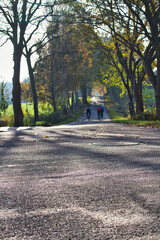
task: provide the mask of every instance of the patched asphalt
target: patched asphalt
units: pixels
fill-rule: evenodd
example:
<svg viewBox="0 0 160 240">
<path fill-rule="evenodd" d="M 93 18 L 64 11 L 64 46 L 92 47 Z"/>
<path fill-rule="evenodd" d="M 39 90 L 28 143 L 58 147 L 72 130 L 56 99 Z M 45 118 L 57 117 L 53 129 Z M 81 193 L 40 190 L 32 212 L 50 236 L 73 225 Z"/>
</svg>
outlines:
<svg viewBox="0 0 160 240">
<path fill-rule="evenodd" d="M 136 127 L 113 123 L 109 118 L 106 109 L 103 120 L 98 120 L 96 113 L 96 106 L 99 102 L 98 98 L 95 98 L 91 105 L 92 113 L 90 120 L 86 119 L 85 113 L 77 122 L 67 125 L 52 127 L 18 128 L 0 128 L 0 239 L 5 240 L 21 240 L 25 239 L 44 240 L 105 240 L 109 239 L 126 240 L 160 240 L 160 129 Z"/>
</svg>

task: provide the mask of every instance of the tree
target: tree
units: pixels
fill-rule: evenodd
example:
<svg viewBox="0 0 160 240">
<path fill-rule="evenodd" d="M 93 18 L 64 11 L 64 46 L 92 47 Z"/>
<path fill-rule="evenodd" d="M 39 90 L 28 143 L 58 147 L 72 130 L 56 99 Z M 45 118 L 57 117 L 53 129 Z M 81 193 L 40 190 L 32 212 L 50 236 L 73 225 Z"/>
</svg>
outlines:
<svg viewBox="0 0 160 240">
<path fill-rule="evenodd" d="M 20 71 L 21 59 L 24 47 L 24 42 L 28 43 L 35 35 L 41 23 L 45 20 L 49 13 L 46 15 L 43 10 L 44 6 L 48 5 L 46 0 L 37 0 L 33 1 L 25 0 L 4 0 L 3 3 L 0 3 L 0 14 L 2 23 L 0 27 L 0 32 L 4 40 L 3 45 L 6 41 L 10 40 L 13 46 L 13 59 L 14 63 L 13 84 L 13 102 L 14 116 L 15 126 L 19 126 L 23 125 L 23 113 L 21 107 L 21 98 L 20 75 Z"/>
<path fill-rule="evenodd" d="M 4 81 L 0 83 L 0 110 L 3 112 L 5 112 L 8 107 L 9 103 L 8 102 L 7 92 L 6 83 L 4 83 Z"/>
<path fill-rule="evenodd" d="M 22 102 L 23 100 L 27 102 L 27 101 L 30 102 L 31 102 L 32 98 L 31 93 L 31 88 L 30 83 L 28 78 L 26 82 L 26 80 L 21 83 L 21 92 L 22 92 L 21 96 Z"/>
<path fill-rule="evenodd" d="M 109 0 L 104 2 L 100 1 L 94 1 L 96 7 L 99 11 L 100 18 L 98 20 L 99 23 L 104 24 L 110 29 L 111 33 L 116 35 L 116 38 L 119 42 L 124 44 L 129 49 L 139 55 L 144 64 L 147 75 L 152 84 L 155 91 L 155 96 L 157 115 L 157 119 L 160 119 L 160 56 L 160 38 L 159 34 L 160 22 L 160 17 L 159 13 L 160 9 L 160 4 L 159 0 L 144 0 L 136 1 L 132 0 L 116 1 L 111 1 Z M 128 36 L 124 35 L 124 31 Z"/>
<path fill-rule="evenodd" d="M 129 105 L 130 115 L 134 117 L 135 112 L 134 105 L 134 97 L 132 85 L 130 79 L 130 77 L 128 63 L 130 59 L 130 54 L 126 54 L 120 46 L 116 45 L 116 43 L 112 41 L 106 43 L 103 47 L 104 53 L 102 56 L 105 56 L 105 58 L 109 59 L 107 69 L 104 70 L 105 77 L 105 81 L 107 85 L 121 89 L 121 94 L 119 95 L 123 96 L 126 91 L 129 101 Z"/>
<path fill-rule="evenodd" d="M 51 23 L 48 29 L 50 33 L 49 37 L 50 39 L 46 47 L 42 49 L 38 49 L 39 60 L 36 66 L 35 71 L 36 87 L 38 95 L 40 101 L 48 101 L 53 107 L 55 112 L 59 106 L 57 105 L 66 102 L 71 95 L 72 97 L 72 102 L 71 106 L 73 110 L 75 96 L 80 88 L 86 89 L 89 82 L 91 82 L 92 56 L 92 51 L 88 50 L 90 45 L 86 42 L 85 35 L 87 30 L 87 26 L 82 28 L 82 26 L 73 23 L 67 20 L 68 16 L 66 18 L 59 22 L 59 26 L 57 26 L 57 32 L 54 27 L 54 23 Z M 89 69 L 90 74 L 87 74 Z"/>
<path fill-rule="evenodd" d="M 148 0 L 134 1 L 124 0 L 125 4 L 132 13 L 134 17 L 134 22 L 138 23 L 137 24 L 137 32 L 141 29 L 141 33 L 147 44 L 144 52 L 140 51 L 139 46 L 134 47 L 133 45 L 132 48 L 139 54 L 143 61 L 145 66 L 145 69 L 147 73 L 149 79 L 152 84 L 155 91 L 155 95 L 156 109 L 157 119 L 160 119 L 160 13 L 159 15 L 160 9 L 160 1 L 158 0 Z M 152 64 L 155 63 L 156 65 Z"/>
<path fill-rule="evenodd" d="M 124 88 L 128 91 L 127 92 L 129 100 L 129 104 L 131 116 L 134 116 L 135 112 L 134 105 L 134 99 L 136 102 L 136 113 L 140 115 L 143 111 L 142 88 L 142 81 L 144 81 L 144 71 L 143 67 L 139 67 L 142 66 L 141 59 L 132 50 L 128 48 L 122 43 L 118 41 L 116 35 L 112 33 L 110 38 L 103 37 L 95 38 L 96 43 L 96 47 L 101 50 L 101 54 L 100 58 L 102 63 L 103 71 L 102 75 L 106 75 L 106 72 L 111 72 L 111 67 L 115 74 L 115 78 L 112 77 L 113 73 L 111 74 L 112 84 L 113 85 L 117 86 L 119 85 L 122 89 L 124 93 Z M 108 65 L 104 66 L 104 61 L 102 59 L 103 57 L 107 63 L 108 61 Z M 109 79 L 105 82 L 108 83 Z M 118 73 L 118 77 L 117 79 L 117 75 Z M 137 86 L 139 87 L 137 90 Z M 121 86 L 123 85 L 124 87 Z"/>
<path fill-rule="evenodd" d="M 27 45 L 25 43 L 25 52 L 26 50 L 25 56 L 27 61 L 28 69 L 29 74 L 30 78 L 31 89 L 33 102 L 34 112 L 34 120 L 35 124 L 37 120 L 38 122 L 39 117 L 38 112 L 38 105 L 37 94 L 35 86 L 34 74 L 34 70 L 31 63 L 31 55 L 35 52 L 32 52 L 32 48 L 28 49 Z"/>
<path fill-rule="evenodd" d="M 124 84 L 128 92 L 128 94 L 130 101 L 130 110 L 131 116 L 134 116 L 135 111 L 134 108 L 134 99 L 136 103 L 136 114 L 138 115 L 142 114 L 144 109 L 143 106 L 142 87 L 142 83 L 145 79 L 145 74 L 146 74 L 140 58 L 131 50 L 133 49 L 124 49 L 122 45 L 122 48 L 119 43 L 115 41 L 114 43 L 115 45 L 117 55 L 120 63 L 122 67 L 125 71 L 126 76 L 127 80 Z M 122 80 L 124 83 L 123 79 Z"/>
<path fill-rule="evenodd" d="M 25 52 L 22 53 L 25 55 L 27 61 L 29 76 L 30 76 L 30 80 L 32 96 L 34 108 L 34 118 L 35 124 L 37 120 L 38 122 L 39 117 L 38 108 L 38 100 L 35 83 L 34 72 L 34 67 L 31 65 L 33 64 L 31 60 L 32 55 L 34 55 L 40 49 L 46 46 L 52 39 L 54 37 L 53 34 L 58 25 L 60 16 L 62 15 L 62 12 L 63 10 L 57 12 L 57 8 L 55 11 L 55 17 L 52 13 L 51 16 L 51 20 L 48 17 L 49 17 L 49 14 L 46 15 L 47 25 L 46 23 L 47 28 L 50 21 L 51 21 L 53 26 L 53 28 L 46 31 L 44 33 L 38 40 L 31 44 L 31 46 L 30 47 L 29 42 L 24 41 L 25 48 Z M 50 11 L 53 12 L 53 8 L 55 3 L 52 5 L 47 7 L 46 11 L 49 12 L 51 7 L 52 10 Z M 35 65 L 36 67 L 36 62 Z M 52 72 L 52 69 L 51 70 Z"/>
<path fill-rule="evenodd" d="M 118 42 L 122 44 L 132 51 L 136 53 L 140 57 L 144 64 L 147 75 L 153 86 L 155 90 L 155 95 L 157 114 L 157 118 L 160 119 L 160 37 L 159 33 L 160 25 L 160 4 L 159 0 L 142 0 L 138 1 L 132 0 L 106 0 L 108 1 L 95 0 L 91 1 L 87 0 L 88 1 L 80 1 L 82 5 L 86 3 L 86 12 L 88 11 L 90 13 L 90 17 L 88 21 L 95 27 L 101 29 L 99 30 L 104 31 L 110 35 L 115 35 Z M 85 16 L 83 19 L 87 20 L 87 14 L 82 14 Z"/>
</svg>

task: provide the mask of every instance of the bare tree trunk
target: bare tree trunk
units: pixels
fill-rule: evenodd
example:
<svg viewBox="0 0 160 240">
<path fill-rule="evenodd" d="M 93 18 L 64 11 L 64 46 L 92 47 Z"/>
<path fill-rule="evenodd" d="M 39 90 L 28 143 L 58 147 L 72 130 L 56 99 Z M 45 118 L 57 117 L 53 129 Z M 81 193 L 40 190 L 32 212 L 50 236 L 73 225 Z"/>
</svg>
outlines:
<svg viewBox="0 0 160 240">
<path fill-rule="evenodd" d="M 136 108 L 136 114 L 138 115 L 142 114 L 144 110 L 143 103 L 142 88 L 142 81 L 137 82 L 139 83 L 135 83 L 135 94 Z"/>
<path fill-rule="evenodd" d="M 55 95 L 55 91 L 54 80 L 54 76 L 53 61 L 53 53 L 51 56 L 51 85 L 52 99 L 54 111 L 55 113 L 57 110 L 56 102 Z"/>
<path fill-rule="evenodd" d="M 72 113 L 74 110 L 74 93 L 72 91 L 72 103 L 71 107 L 72 109 Z"/>
<path fill-rule="evenodd" d="M 21 58 L 22 54 L 17 50 L 16 52 L 16 48 L 15 46 L 14 53 L 14 66 L 13 83 L 13 92 L 12 90 L 13 96 L 13 101 L 14 119 L 14 125 L 17 126 L 23 126 L 23 113 L 21 107 L 21 94 L 20 77 L 20 68 Z"/>
<path fill-rule="evenodd" d="M 67 108 L 70 108 L 70 96 L 68 94 L 67 101 Z"/>
<path fill-rule="evenodd" d="M 30 77 L 30 81 L 31 85 L 32 94 L 34 109 L 34 118 L 35 124 L 39 119 L 38 108 L 38 104 L 37 95 L 36 91 L 34 78 L 33 69 L 31 65 L 31 60 L 30 56 L 31 57 L 30 53 L 27 49 L 26 47 L 26 53 L 28 68 L 29 73 Z"/>
<path fill-rule="evenodd" d="M 134 107 L 133 98 L 132 94 L 131 94 L 129 89 L 127 89 L 129 100 L 129 109 L 131 117 L 134 117 L 135 116 L 135 112 Z"/>
<path fill-rule="evenodd" d="M 76 108 L 78 109 L 79 104 L 78 97 L 78 91 L 75 91 L 75 95 L 76 103 Z"/>
<path fill-rule="evenodd" d="M 150 81 L 151 82 L 155 92 L 155 96 L 156 110 L 156 116 L 159 121 L 160 119 L 160 45 L 159 48 L 158 46 L 156 50 L 157 56 L 157 76 L 155 76 L 154 72 L 153 72 L 151 64 L 152 64 L 151 58 L 149 57 L 145 59 L 144 58 L 145 69 L 148 77 Z"/>
<path fill-rule="evenodd" d="M 83 104 L 86 104 L 87 102 L 87 90 L 86 86 L 82 86 L 81 89 L 82 94 L 82 98 Z"/>
<path fill-rule="evenodd" d="M 129 84 L 127 84 L 123 81 L 124 84 L 128 94 L 129 102 L 129 109 L 131 117 L 134 117 L 135 115 L 135 110 L 134 105 L 133 94 L 130 88 Z"/>
<path fill-rule="evenodd" d="M 156 116 L 159 121 L 160 119 L 160 45 L 159 43 L 159 48 L 157 50 L 157 74 L 156 85 L 155 94 L 156 110 Z"/>
</svg>

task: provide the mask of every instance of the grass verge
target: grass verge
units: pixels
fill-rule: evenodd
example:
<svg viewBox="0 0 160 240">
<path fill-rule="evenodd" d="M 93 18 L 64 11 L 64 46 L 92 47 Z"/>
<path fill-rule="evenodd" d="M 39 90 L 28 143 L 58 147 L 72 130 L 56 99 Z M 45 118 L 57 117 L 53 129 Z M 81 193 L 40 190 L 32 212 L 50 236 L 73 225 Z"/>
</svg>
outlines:
<svg viewBox="0 0 160 240">
<path fill-rule="evenodd" d="M 129 117 L 123 117 L 123 114 L 122 114 L 118 112 L 117 113 L 117 108 L 111 101 L 106 98 L 105 100 L 105 104 L 109 115 L 110 117 L 113 121 L 113 122 L 132 125 L 138 126 L 145 127 L 160 128 L 160 121 L 156 120 L 136 120 L 132 119 Z"/>
<path fill-rule="evenodd" d="M 67 115 L 66 115 L 60 111 L 60 110 L 55 113 L 54 113 L 52 108 L 49 108 L 45 106 L 42 109 L 40 106 L 39 111 L 39 118 L 40 120 L 36 122 L 36 126 L 53 126 L 57 125 L 66 124 L 75 121 L 84 113 L 85 105 L 81 104 L 79 107 L 72 112 L 73 111 L 69 110 Z M 24 117 L 24 126 L 35 126 L 34 119 L 33 105 L 32 104 L 28 104 L 27 109 L 25 104 L 22 104 L 22 108 Z M 4 115 L 0 117 L 0 127 L 3 126 L 7 126 L 11 127 L 14 126 L 14 119 L 13 110 L 13 106 L 9 106 L 9 107 Z"/>
</svg>

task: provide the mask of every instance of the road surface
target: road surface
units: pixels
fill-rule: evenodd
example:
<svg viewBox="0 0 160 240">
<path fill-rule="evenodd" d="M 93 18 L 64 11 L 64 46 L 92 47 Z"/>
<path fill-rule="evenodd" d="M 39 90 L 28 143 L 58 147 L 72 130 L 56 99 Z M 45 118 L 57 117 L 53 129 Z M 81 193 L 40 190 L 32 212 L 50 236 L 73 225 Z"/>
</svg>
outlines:
<svg viewBox="0 0 160 240">
<path fill-rule="evenodd" d="M 96 104 L 104 104 L 100 98 L 95 98 L 91 104 L 92 114 L 91 120 L 87 120 L 85 114 L 75 123 L 56 127 L 0 128 L 0 139 L 0 240 L 7 240 L 72 240 L 104 240 L 108 239 L 127 240 L 160 240 L 160 129 L 134 127 L 121 124 L 114 124 L 109 118 L 105 109 L 103 120 L 98 120 L 96 113 Z"/>
</svg>

